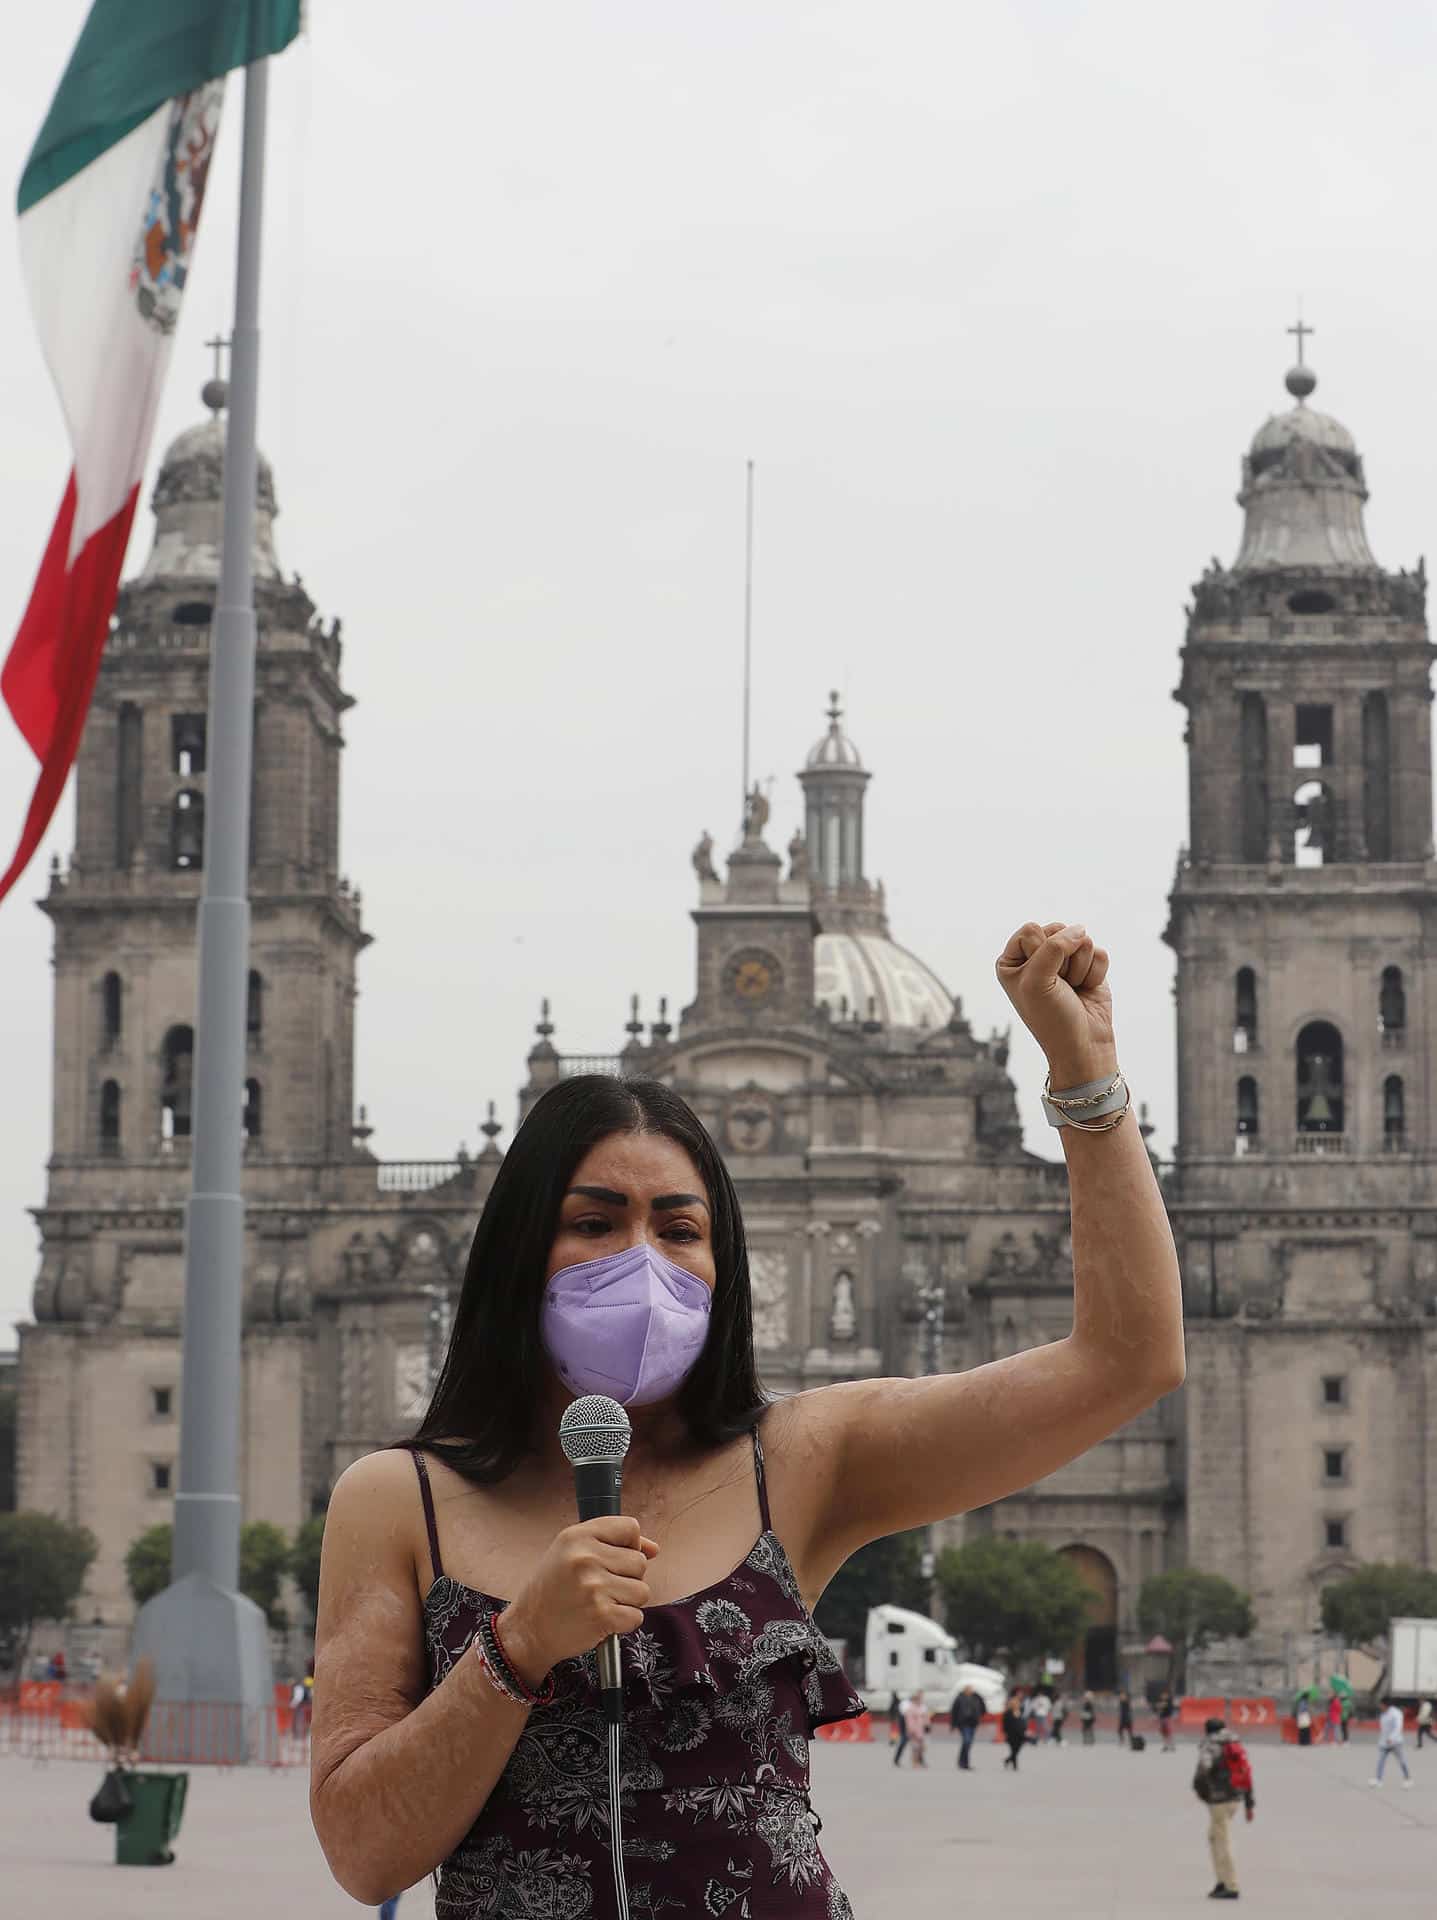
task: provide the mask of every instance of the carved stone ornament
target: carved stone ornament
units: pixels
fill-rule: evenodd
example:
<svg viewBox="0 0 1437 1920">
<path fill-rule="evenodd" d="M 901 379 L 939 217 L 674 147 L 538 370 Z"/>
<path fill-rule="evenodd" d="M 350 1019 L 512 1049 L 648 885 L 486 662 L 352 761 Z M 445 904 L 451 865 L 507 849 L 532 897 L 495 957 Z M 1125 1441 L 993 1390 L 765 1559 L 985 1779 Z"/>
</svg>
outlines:
<svg viewBox="0 0 1437 1920">
<path fill-rule="evenodd" d="M 776 1113 L 772 1097 L 753 1085 L 736 1092 L 725 1106 L 722 1135 L 729 1149 L 737 1153 L 760 1154 L 767 1152 L 773 1143 L 777 1126 Z"/>
<path fill-rule="evenodd" d="M 750 1249 L 749 1260 L 751 1284 L 754 1343 L 756 1348 L 771 1350 L 786 1346 L 788 1342 L 789 1257 L 786 1249 Z"/>
</svg>

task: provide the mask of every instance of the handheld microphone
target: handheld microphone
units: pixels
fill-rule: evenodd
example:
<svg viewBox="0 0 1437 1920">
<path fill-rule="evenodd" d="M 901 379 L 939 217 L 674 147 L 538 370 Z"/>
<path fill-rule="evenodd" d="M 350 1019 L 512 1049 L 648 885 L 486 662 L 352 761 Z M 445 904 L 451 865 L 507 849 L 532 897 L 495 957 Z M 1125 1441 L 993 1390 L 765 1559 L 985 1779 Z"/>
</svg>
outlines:
<svg viewBox="0 0 1437 1920">
<path fill-rule="evenodd" d="M 631 1441 L 631 1426 L 623 1406 L 607 1396 L 588 1395 L 571 1402 L 561 1418 L 559 1436 L 562 1449 L 573 1468 L 578 1512 L 581 1521 L 621 1513 L 622 1465 Z M 597 1647 L 601 1699 L 609 1726 L 622 1725 L 622 1671 L 618 1635 L 610 1634 Z"/>
</svg>

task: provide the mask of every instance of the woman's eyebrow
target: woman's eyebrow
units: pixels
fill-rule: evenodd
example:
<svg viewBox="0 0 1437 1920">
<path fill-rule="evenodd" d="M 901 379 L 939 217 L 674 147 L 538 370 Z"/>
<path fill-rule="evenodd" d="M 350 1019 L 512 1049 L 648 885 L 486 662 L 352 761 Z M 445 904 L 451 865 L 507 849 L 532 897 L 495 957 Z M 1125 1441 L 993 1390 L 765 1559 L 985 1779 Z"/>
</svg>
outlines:
<svg viewBox="0 0 1437 1920">
<path fill-rule="evenodd" d="M 675 1193 L 655 1196 L 651 1204 L 654 1210 L 659 1211 L 676 1210 L 683 1207 L 699 1205 L 707 1209 L 708 1203 L 702 1196 L 692 1193 Z"/>
<path fill-rule="evenodd" d="M 569 1190 L 570 1194 L 591 1198 L 618 1207 L 627 1207 L 629 1203 L 627 1195 L 600 1186 L 578 1185 Z"/>
</svg>

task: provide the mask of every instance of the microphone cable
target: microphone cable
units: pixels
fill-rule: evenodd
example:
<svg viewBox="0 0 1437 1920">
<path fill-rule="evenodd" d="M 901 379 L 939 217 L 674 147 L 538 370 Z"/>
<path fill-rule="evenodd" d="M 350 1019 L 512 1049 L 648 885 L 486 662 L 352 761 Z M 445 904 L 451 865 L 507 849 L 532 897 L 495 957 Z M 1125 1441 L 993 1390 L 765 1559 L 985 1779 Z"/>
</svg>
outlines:
<svg viewBox="0 0 1437 1920">
<path fill-rule="evenodd" d="M 613 1861 L 617 1920 L 631 1920 L 623 1857 L 621 1802 L 620 1746 L 623 1727 L 616 1721 L 611 1721 L 607 1729 L 610 1832 Z"/>
</svg>

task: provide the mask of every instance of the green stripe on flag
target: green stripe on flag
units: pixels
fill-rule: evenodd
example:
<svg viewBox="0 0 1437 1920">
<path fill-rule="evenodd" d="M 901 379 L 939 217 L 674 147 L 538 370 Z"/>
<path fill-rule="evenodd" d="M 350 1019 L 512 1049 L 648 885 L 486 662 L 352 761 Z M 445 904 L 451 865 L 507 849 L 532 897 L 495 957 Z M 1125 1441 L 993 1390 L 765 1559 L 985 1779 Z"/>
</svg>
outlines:
<svg viewBox="0 0 1437 1920">
<path fill-rule="evenodd" d="M 20 180 L 18 212 L 22 214 L 129 134 L 162 104 L 238 67 L 283 50 L 299 31 L 301 0 L 95 0 Z"/>
</svg>

